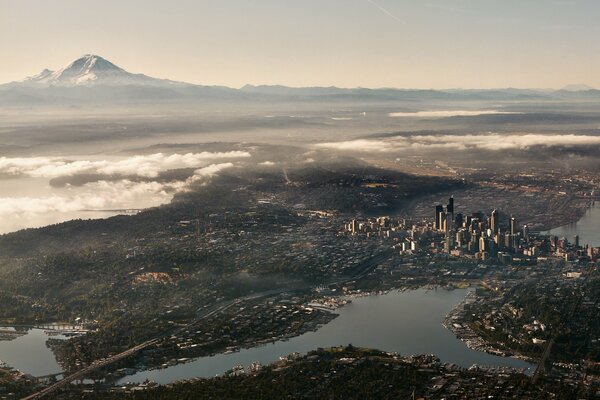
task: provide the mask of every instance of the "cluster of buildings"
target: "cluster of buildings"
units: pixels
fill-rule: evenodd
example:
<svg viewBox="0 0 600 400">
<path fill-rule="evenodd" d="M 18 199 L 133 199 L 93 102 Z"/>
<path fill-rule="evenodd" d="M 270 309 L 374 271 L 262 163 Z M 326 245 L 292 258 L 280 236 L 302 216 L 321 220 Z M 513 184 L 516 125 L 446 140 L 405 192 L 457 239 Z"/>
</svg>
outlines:
<svg viewBox="0 0 600 400">
<path fill-rule="evenodd" d="M 411 224 L 405 219 L 395 220 L 383 215 L 383 217 L 368 219 L 362 222 L 355 219 L 346 224 L 344 229 L 346 233 L 353 235 L 363 235 L 369 238 L 382 238 L 393 239 L 398 243 L 393 247 L 398 249 L 403 253 L 416 253 L 419 247 L 417 236 L 418 225 L 413 225 L 410 229 L 410 236 L 405 235 Z"/>
<path fill-rule="evenodd" d="M 463 256 L 483 260 L 493 259 L 505 263 L 532 259 L 542 256 L 553 256 L 563 258 L 567 261 L 595 261 L 598 257 L 598 250 L 588 245 L 582 246 L 577 235 L 570 243 L 566 238 L 533 234 L 527 225 L 520 226 L 516 217 L 503 215 L 497 210 L 493 210 L 489 216 L 479 211 L 468 215 L 455 211 L 454 197 L 450 197 L 446 205 L 435 205 L 433 221 L 423 220 L 415 223 L 405 220 L 394 220 L 387 217 L 372 218 L 362 221 L 354 219 L 345 225 L 345 232 L 350 234 L 393 239 L 397 242 L 394 247 L 402 253 L 416 253 L 420 250 L 435 253 L 444 253 L 458 257 Z"/>
<path fill-rule="evenodd" d="M 525 257 L 533 258 L 543 255 L 550 255 L 562 257 L 567 261 L 586 260 L 594 261 L 597 255 L 592 246 L 581 246 L 578 235 L 574 236 L 573 241 L 569 242 L 566 238 L 558 238 L 554 236 L 546 236 L 532 235 L 527 225 L 520 226 L 515 216 L 503 217 L 498 210 L 493 210 L 489 216 L 477 211 L 468 216 L 461 213 L 455 213 L 453 196 L 445 207 L 439 204 L 435 208 L 433 230 L 444 237 L 442 246 L 444 252 L 457 256 L 472 255 L 478 259 L 485 260 L 491 258 L 504 262 L 512 262 L 514 257 Z M 433 242 L 432 247 L 437 247 L 438 243 Z"/>
<path fill-rule="evenodd" d="M 521 231 L 516 217 L 511 217 L 506 221 L 501 221 L 499 210 L 493 210 L 488 217 L 479 211 L 468 216 L 454 211 L 454 198 L 451 196 L 446 207 L 438 204 L 435 208 L 434 230 L 444 236 L 443 247 L 444 251 L 453 255 L 460 256 L 466 254 L 475 255 L 477 259 L 485 260 L 491 258 L 497 258 L 503 261 L 510 262 L 519 249 L 535 252 L 537 251 L 535 245 L 529 247 L 530 237 L 528 226 L 524 225 Z"/>
</svg>

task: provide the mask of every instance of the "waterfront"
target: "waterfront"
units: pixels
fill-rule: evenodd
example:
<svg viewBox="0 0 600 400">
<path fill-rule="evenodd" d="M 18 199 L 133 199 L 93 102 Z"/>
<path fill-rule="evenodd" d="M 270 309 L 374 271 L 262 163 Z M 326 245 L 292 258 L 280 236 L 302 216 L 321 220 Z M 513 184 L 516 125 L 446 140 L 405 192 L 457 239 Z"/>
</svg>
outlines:
<svg viewBox="0 0 600 400">
<path fill-rule="evenodd" d="M 159 370 L 143 371 L 123 378 L 120 382 L 140 382 L 147 379 L 162 383 L 197 377 L 208 377 L 220 374 L 239 364 L 247 366 L 256 361 L 266 364 L 275 361 L 281 356 L 296 352 L 304 353 L 315 348 L 350 344 L 397 352 L 403 355 L 423 353 L 432 353 L 440 357 L 442 361 L 467 367 L 473 364 L 527 368 L 530 364 L 516 359 L 499 357 L 469 349 L 448 330 L 441 325 L 445 315 L 466 296 L 467 290 L 421 290 L 394 293 L 358 298 L 338 311 L 340 316 L 315 332 L 310 332 L 292 339 L 232 353 L 205 357 Z M 9 341 L 0 341 L 0 360 L 17 369 L 35 376 L 40 376 L 62 372 L 52 353 L 45 345 L 48 335 L 41 329 L 30 329 L 26 334 Z M 600 246 L 600 233 L 597 229 L 600 224 L 600 206 L 597 202 L 580 220 L 575 223 L 554 229 L 549 233 L 572 240 L 575 234 L 579 234 L 581 244 L 589 243 L 595 246 Z"/>
<path fill-rule="evenodd" d="M 256 361 L 267 364 L 293 352 L 305 353 L 316 348 L 351 344 L 355 346 L 375 348 L 404 355 L 433 353 L 444 362 L 453 363 L 466 367 L 476 364 L 485 366 L 527 368 L 531 365 L 521 360 L 496 356 L 470 349 L 451 332 L 442 326 L 445 315 L 466 296 L 468 289 L 449 291 L 441 289 L 433 290 L 420 289 L 401 292 L 395 291 L 382 295 L 375 295 L 356 298 L 349 304 L 338 310 L 339 317 L 315 332 L 310 332 L 286 341 L 281 341 L 232 353 L 200 358 L 187 363 L 175 365 L 164 369 L 144 371 L 122 378 L 118 383 L 131 382 L 141 382 L 147 379 L 163 384 L 179 380 L 197 377 L 209 377 L 221 374 L 237 365 L 247 366 Z"/>
<path fill-rule="evenodd" d="M 57 362 L 51 350 L 46 346 L 46 342 L 49 337 L 57 339 L 65 339 L 64 335 L 55 335 L 51 336 L 41 329 L 29 329 L 12 340 L 0 340 L 0 359 L 11 367 L 32 375 L 37 377 L 63 372 L 60 366 Z"/>
<path fill-rule="evenodd" d="M 550 230 L 548 233 L 560 237 L 565 237 L 567 240 L 572 241 L 575 235 L 579 235 L 581 245 L 588 244 L 595 247 L 600 247 L 600 203 L 596 202 L 593 206 L 589 208 L 583 216 L 576 222 Z"/>
</svg>

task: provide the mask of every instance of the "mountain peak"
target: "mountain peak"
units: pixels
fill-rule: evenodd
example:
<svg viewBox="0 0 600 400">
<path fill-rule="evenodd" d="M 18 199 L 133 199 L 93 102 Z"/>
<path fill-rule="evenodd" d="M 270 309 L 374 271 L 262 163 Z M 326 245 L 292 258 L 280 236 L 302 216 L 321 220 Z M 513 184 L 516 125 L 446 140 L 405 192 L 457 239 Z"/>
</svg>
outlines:
<svg viewBox="0 0 600 400">
<path fill-rule="evenodd" d="M 75 60 L 65 67 L 54 71 L 45 69 L 39 74 L 26 78 L 23 82 L 27 84 L 49 86 L 80 86 L 103 85 L 111 86 L 132 84 L 145 85 L 156 85 L 163 81 L 140 74 L 133 74 L 128 72 L 102 57 L 94 54 L 85 54 Z"/>
<path fill-rule="evenodd" d="M 122 71 L 124 70 L 109 61 L 100 56 L 92 54 L 86 54 L 81 57 L 70 64 L 67 68 L 82 68 L 86 70 L 117 70 Z"/>
<path fill-rule="evenodd" d="M 569 84 L 561 89 L 561 90 L 566 91 L 573 92 L 588 91 L 593 89 L 593 88 L 587 85 L 583 84 Z"/>
</svg>

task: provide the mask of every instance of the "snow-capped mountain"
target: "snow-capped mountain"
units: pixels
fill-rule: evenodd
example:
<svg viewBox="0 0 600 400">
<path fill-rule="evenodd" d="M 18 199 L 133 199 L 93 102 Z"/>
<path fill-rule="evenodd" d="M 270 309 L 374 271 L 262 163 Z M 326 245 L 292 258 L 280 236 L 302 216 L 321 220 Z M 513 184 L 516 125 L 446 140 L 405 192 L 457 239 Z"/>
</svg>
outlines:
<svg viewBox="0 0 600 400">
<path fill-rule="evenodd" d="M 600 90 L 591 90 L 581 85 L 571 86 L 559 91 L 513 89 L 459 90 L 381 89 L 322 87 L 295 88 L 283 86 L 257 86 L 247 85 L 240 89 L 236 89 L 222 86 L 207 86 L 150 77 L 146 75 L 131 73 L 100 56 L 89 54 L 79 58 L 63 68 L 53 71 L 46 68 L 38 74 L 16 82 L 0 84 L 0 106 L 80 106 L 93 104 L 97 105 L 156 104 L 233 104 L 253 102 L 257 103 L 306 102 L 366 102 L 370 101 L 385 102 L 433 100 L 440 101 L 457 100 L 464 101 L 541 99 L 600 99 Z"/>
<path fill-rule="evenodd" d="M 561 89 L 561 90 L 571 92 L 582 92 L 586 91 L 593 90 L 593 88 L 585 84 L 569 84 Z"/>
<path fill-rule="evenodd" d="M 87 54 L 77 59 L 67 66 L 55 71 L 45 69 L 38 74 L 25 79 L 21 83 L 25 84 L 45 86 L 82 86 L 105 85 L 111 86 L 132 85 L 167 86 L 182 85 L 176 82 L 167 80 L 152 78 L 142 74 L 136 74 L 130 73 L 119 67 L 107 60 L 97 55 Z"/>
<path fill-rule="evenodd" d="M 0 85 L 0 105 L 77 106 L 87 104 L 102 104 L 106 105 L 125 104 L 198 103 L 221 101 L 238 101 L 237 90 L 220 86 L 206 86 L 155 78 L 142 74 L 131 73 L 100 56 L 89 54 L 79 58 L 63 68 L 53 71 L 46 68 L 38 74 L 25 79 Z"/>
</svg>

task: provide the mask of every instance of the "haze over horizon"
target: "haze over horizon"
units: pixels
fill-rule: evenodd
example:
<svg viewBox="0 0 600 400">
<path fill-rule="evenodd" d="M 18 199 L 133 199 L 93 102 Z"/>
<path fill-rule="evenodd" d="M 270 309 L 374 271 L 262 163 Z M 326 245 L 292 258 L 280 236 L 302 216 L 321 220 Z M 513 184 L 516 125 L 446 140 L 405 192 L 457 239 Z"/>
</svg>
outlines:
<svg viewBox="0 0 600 400">
<path fill-rule="evenodd" d="M 276 84 L 290 86 L 387 87 L 402 88 L 561 88 L 574 83 L 600 88 L 600 77 L 595 71 L 600 64 L 600 55 L 595 51 L 593 40 L 600 32 L 595 20 L 600 4 L 590 0 L 574 3 L 566 1 L 509 1 L 498 4 L 488 0 L 473 2 L 462 0 L 441 3 L 436 1 L 396 2 L 389 0 L 332 0 L 325 3 L 311 0 L 300 3 L 267 0 L 252 3 L 236 0 L 226 2 L 182 1 L 175 7 L 160 2 L 136 0 L 118 4 L 119 13 L 114 13 L 113 1 L 90 0 L 74 2 L 64 0 L 52 2 L 0 0 L 0 50 L 3 60 L 0 82 L 5 83 L 37 74 L 44 68 L 59 69 L 84 54 L 97 54 L 131 72 L 197 84 L 239 87 L 249 84 Z M 25 20 L 37 29 L 22 29 Z"/>
</svg>

